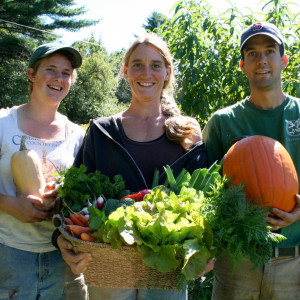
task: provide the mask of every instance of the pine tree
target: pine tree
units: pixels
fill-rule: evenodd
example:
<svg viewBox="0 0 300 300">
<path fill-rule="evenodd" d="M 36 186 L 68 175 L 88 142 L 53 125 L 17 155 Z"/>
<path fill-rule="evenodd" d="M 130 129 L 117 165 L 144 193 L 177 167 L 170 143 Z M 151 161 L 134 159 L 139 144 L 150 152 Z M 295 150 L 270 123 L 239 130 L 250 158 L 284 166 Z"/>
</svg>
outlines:
<svg viewBox="0 0 300 300">
<path fill-rule="evenodd" d="M 63 29 L 71 31 L 75 31 L 81 28 L 93 25 L 99 22 L 95 20 L 78 20 L 75 18 L 82 15 L 86 12 L 84 7 L 72 7 L 75 5 L 74 0 L 0 0 L 0 61 L 9 58 L 22 60 L 26 60 L 31 52 L 33 45 L 55 40 L 58 37 L 50 32 L 56 29 Z"/>
</svg>

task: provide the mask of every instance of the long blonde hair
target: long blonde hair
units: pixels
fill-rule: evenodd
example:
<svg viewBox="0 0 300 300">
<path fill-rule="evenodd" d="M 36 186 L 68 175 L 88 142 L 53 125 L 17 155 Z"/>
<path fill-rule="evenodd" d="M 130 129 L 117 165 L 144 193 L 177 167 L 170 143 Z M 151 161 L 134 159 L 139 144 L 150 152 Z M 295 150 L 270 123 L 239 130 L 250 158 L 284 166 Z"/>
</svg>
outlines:
<svg viewBox="0 0 300 300">
<path fill-rule="evenodd" d="M 194 144 L 197 142 L 202 141 L 202 134 L 200 126 L 197 120 L 194 118 L 187 116 L 179 115 L 181 116 L 170 117 L 165 120 L 164 126 L 166 130 L 166 134 L 169 140 L 179 143 L 187 150 Z"/>
</svg>

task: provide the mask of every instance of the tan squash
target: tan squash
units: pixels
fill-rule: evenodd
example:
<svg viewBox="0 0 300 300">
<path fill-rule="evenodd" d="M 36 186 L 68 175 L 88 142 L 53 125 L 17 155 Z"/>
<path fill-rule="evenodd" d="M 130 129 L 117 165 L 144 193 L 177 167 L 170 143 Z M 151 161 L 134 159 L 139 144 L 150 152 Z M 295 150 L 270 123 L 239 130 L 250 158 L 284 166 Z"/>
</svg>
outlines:
<svg viewBox="0 0 300 300">
<path fill-rule="evenodd" d="M 14 153 L 11 158 L 11 168 L 15 183 L 17 187 L 18 193 L 20 195 L 24 194 L 29 195 L 33 195 L 37 197 L 41 197 L 46 190 L 46 183 L 42 171 L 40 160 L 38 154 L 33 150 L 28 150 L 25 145 L 26 136 L 22 136 L 20 147 L 19 151 Z M 44 205 L 46 205 L 53 200 L 54 199 L 48 199 L 45 201 L 44 199 Z"/>
</svg>

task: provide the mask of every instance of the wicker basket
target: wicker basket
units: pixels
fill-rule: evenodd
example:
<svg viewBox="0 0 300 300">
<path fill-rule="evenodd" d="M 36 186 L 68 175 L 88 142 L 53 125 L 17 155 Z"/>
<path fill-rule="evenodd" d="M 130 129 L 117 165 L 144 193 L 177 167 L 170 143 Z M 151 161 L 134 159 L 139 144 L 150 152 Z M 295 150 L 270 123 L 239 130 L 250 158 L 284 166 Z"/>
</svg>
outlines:
<svg viewBox="0 0 300 300">
<path fill-rule="evenodd" d="M 180 289 L 180 281 L 182 284 L 182 278 L 180 275 L 180 268 L 172 272 L 162 273 L 154 269 L 147 267 L 143 262 L 139 254 L 134 247 L 126 246 L 122 246 L 117 249 L 112 249 L 109 244 L 99 243 L 95 243 L 83 241 L 72 236 L 64 230 L 64 226 L 62 225 L 58 227 L 64 237 L 72 243 L 75 251 L 90 252 L 92 255 L 92 260 L 89 264 L 87 269 L 84 274 L 85 280 L 88 285 L 106 288 L 146 289 L 171 289 L 173 290 Z"/>
</svg>

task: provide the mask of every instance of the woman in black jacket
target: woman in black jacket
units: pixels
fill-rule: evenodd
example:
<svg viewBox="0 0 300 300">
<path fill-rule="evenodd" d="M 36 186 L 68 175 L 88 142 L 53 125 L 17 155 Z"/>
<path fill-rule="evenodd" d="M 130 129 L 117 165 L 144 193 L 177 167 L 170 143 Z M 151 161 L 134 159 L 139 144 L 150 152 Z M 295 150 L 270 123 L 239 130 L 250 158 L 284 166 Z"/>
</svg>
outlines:
<svg viewBox="0 0 300 300">
<path fill-rule="evenodd" d="M 155 34 L 148 34 L 142 38 L 138 38 L 128 50 L 124 60 L 123 73 L 131 88 L 132 100 L 128 109 L 111 117 L 99 118 L 91 122 L 82 147 L 77 156 L 74 165 L 86 164 L 88 172 L 100 171 L 111 178 L 117 174 L 122 175 L 127 189 L 135 192 L 151 187 L 155 168 L 160 171 L 159 183 L 163 184 L 165 180 L 164 166 L 170 165 L 176 177 L 183 168 L 190 172 L 195 169 L 207 166 L 207 158 L 205 148 L 202 142 L 200 126 L 193 118 L 182 116 L 174 100 L 167 91 L 174 83 L 172 57 L 165 42 Z M 187 292 L 170 290 L 138 290 L 108 289 L 89 287 L 89 296 L 91 300 L 98 299 L 187 299 Z M 66 261 L 70 266 L 74 273 L 79 273 L 84 271 L 90 258 L 89 253 L 74 254 L 71 250 L 72 245 L 61 236 L 58 239 L 58 244 Z"/>
</svg>

